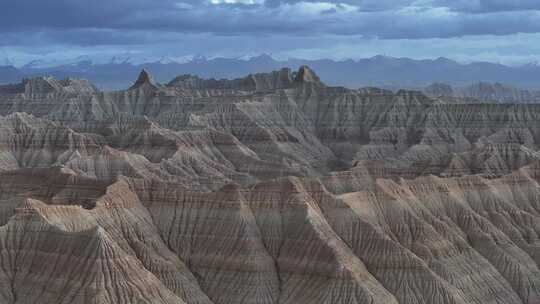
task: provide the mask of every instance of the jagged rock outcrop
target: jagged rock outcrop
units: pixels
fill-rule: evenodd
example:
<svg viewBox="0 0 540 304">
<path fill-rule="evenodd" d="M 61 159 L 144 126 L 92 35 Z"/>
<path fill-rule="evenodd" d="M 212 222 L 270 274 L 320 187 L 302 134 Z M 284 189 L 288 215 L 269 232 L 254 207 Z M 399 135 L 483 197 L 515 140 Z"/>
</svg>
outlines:
<svg viewBox="0 0 540 304">
<path fill-rule="evenodd" d="M 540 91 L 520 89 L 507 85 L 499 83 L 492 83 L 480 82 L 465 87 L 453 88 L 449 85 L 441 83 L 434 83 L 423 90 L 428 96 L 437 97 L 450 97 L 455 98 L 458 102 L 463 99 L 472 99 L 484 102 L 517 103 L 538 103 L 540 100 Z"/>
<path fill-rule="evenodd" d="M 268 74 L 264 73 L 250 75 L 244 78 L 229 80 L 224 79 L 218 80 L 213 79 L 205 80 L 193 75 L 186 75 L 180 76 L 172 80 L 168 85 L 172 87 L 188 90 L 227 90 L 250 91 L 264 91 L 288 88 L 292 86 L 294 76 L 289 68 L 285 68 Z"/>
<path fill-rule="evenodd" d="M 294 74 L 294 79 L 296 82 L 303 83 L 314 83 L 319 85 L 323 85 L 323 84 L 320 79 L 315 73 L 313 70 L 312 70 L 307 66 L 301 66 L 298 72 Z"/>
<path fill-rule="evenodd" d="M 308 66 L 295 72 L 288 69 L 231 80 L 205 80 L 192 75 L 180 76 L 166 85 L 156 84 L 145 70 L 128 91 L 100 92 L 85 80 L 57 80 L 48 77 L 25 80 L 21 85 L 0 86 L 0 303 L 123 303 L 256 304 L 276 303 L 313 304 L 485 304 L 540 303 L 540 110 L 539 104 L 457 103 L 411 91 L 393 92 L 376 88 L 350 89 L 326 86 Z M 432 91 L 450 90 L 441 85 Z"/>
<path fill-rule="evenodd" d="M 143 69 L 135 83 L 131 86 L 129 90 L 133 90 L 141 88 L 157 88 L 157 87 L 153 78 L 149 73 L 149 72 Z"/>
<path fill-rule="evenodd" d="M 36 77 L 38 78 L 24 79 L 22 83 L 18 84 L 4 85 L 0 86 L 0 95 L 23 94 L 28 96 L 45 95 L 57 93 L 72 94 L 88 94 L 97 93 L 98 90 L 88 81 L 83 79 L 73 79 L 69 78 L 62 80 L 57 80 L 52 77 Z"/>
</svg>

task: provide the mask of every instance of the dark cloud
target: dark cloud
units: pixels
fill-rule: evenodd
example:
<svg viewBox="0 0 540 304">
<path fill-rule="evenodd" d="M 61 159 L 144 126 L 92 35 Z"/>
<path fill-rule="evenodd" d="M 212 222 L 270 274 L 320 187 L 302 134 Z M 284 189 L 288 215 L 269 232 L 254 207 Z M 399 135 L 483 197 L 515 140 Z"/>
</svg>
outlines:
<svg viewBox="0 0 540 304">
<path fill-rule="evenodd" d="M 370 37 L 413 39 L 485 34 L 497 35 L 524 32 L 540 32 L 540 15 L 532 9 L 540 8 L 540 2 L 529 0 L 512 1 L 502 0 L 445 0 L 421 1 L 403 0 L 319 1 L 311 0 L 223 1 L 183 1 L 163 0 L 159 1 L 141 0 L 47 0 L 8 0 L 0 2 L 0 31 L 7 32 L 29 30 L 34 31 L 92 29 L 123 32 L 132 31 L 143 31 L 189 33 L 211 33 L 219 35 L 268 35 L 277 34 L 310 35 L 330 34 L 341 35 L 362 35 Z M 107 43 L 106 36 L 116 39 L 126 33 L 113 34 L 109 32 L 95 33 L 95 44 Z M 80 41 L 87 44 L 92 42 L 91 37 L 71 37 L 66 33 L 66 41 Z"/>
<path fill-rule="evenodd" d="M 311 37 L 323 47 L 327 44 L 317 37 L 340 36 L 345 40 L 360 37 L 367 39 L 400 39 L 419 40 L 423 39 L 465 37 L 480 35 L 514 35 L 520 33 L 540 33 L 540 1 L 536 0 L 306 0 L 104 0 L 1 0 L 0 5 L 0 47 L 24 47 L 54 45 L 67 45 L 85 47 L 108 45 L 123 46 L 127 49 L 132 45 L 154 49 L 156 45 L 181 44 L 189 36 L 198 35 L 224 42 L 228 36 L 235 43 L 268 40 L 264 37 L 278 37 L 280 41 L 304 41 Z M 198 40 L 188 40 L 192 44 Z"/>
<path fill-rule="evenodd" d="M 175 8 L 174 2 L 169 0 L 159 1 L 134 0 L 130 1 L 126 0 L 116 0 L 112 1 L 100 0 L 87 1 L 83 0 L 52 0 L 48 1 L 32 0 L 8 0 L 0 2 L 0 23 L 3 30 L 17 28 L 15 29 L 34 28 L 38 27 L 47 28 L 81 28 L 85 27 L 94 28 L 101 28 L 103 27 L 114 28 L 117 21 L 134 17 L 146 11 L 150 12 L 167 11 Z"/>
<path fill-rule="evenodd" d="M 535 11 L 540 10 L 540 1 L 536 0 L 437 0 L 432 4 L 439 6 L 444 6 L 456 11 L 464 13 L 484 13 L 497 12 L 520 11 Z"/>
<path fill-rule="evenodd" d="M 296 4 L 301 2 L 316 3 L 325 2 L 329 3 L 342 4 L 346 4 L 355 6 L 361 11 L 379 11 L 394 10 L 402 8 L 412 4 L 417 0 L 344 0 L 338 1 L 332 0 L 328 1 L 312 0 L 268 0 L 265 2 L 267 7 L 278 7 L 283 4 Z"/>
</svg>

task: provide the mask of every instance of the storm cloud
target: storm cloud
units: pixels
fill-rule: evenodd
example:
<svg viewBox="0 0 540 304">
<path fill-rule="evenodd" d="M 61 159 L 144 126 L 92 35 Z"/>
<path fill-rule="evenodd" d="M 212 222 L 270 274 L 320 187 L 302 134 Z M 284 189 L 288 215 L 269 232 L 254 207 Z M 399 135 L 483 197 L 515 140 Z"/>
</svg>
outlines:
<svg viewBox="0 0 540 304">
<path fill-rule="evenodd" d="M 201 54 L 220 54 L 228 51 L 227 40 L 245 47 L 244 53 L 263 51 L 255 47 L 260 44 L 277 43 L 306 42 L 305 47 L 320 50 L 329 45 L 327 41 L 334 41 L 352 51 L 358 40 L 399 42 L 413 40 L 447 39 L 451 41 L 465 37 L 500 37 L 499 39 L 511 39 L 515 35 L 529 34 L 534 36 L 540 32 L 540 3 L 535 0 L 331 0 L 324 1 L 310 0 L 130 0 L 5 0 L 0 3 L 0 47 L 4 53 L 17 54 L 24 53 L 26 47 L 48 49 L 60 46 L 91 49 L 99 47 L 114 48 L 118 51 L 136 49 L 142 52 L 172 53 L 167 48 L 189 43 L 201 44 L 197 47 L 192 45 L 185 48 Z M 294 54 L 294 50 L 305 51 L 299 43 L 292 43 L 288 49 L 277 45 L 268 45 L 266 52 Z M 200 41 L 201 38 L 224 42 L 223 49 L 209 41 Z M 482 53 L 490 52 L 488 44 Z M 353 50 L 348 57 L 355 57 Z"/>
</svg>

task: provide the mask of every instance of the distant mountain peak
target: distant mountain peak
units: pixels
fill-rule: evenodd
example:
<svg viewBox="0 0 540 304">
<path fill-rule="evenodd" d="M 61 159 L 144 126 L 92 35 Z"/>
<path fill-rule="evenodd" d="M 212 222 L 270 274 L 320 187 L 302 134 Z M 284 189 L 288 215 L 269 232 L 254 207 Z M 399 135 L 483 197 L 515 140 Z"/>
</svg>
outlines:
<svg viewBox="0 0 540 304">
<path fill-rule="evenodd" d="M 540 62 L 538 61 L 532 61 L 534 62 L 530 62 L 523 65 L 522 67 L 527 68 L 536 68 L 540 67 Z"/>
<path fill-rule="evenodd" d="M 444 57 L 439 57 L 437 58 L 433 61 L 439 63 L 452 64 L 457 64 L 459 63 L 451 59 Z"/>
<path fill-rule="evenodd" d="M 383 55 L 379 55 L 381 54 L 377 55 L 376 55 L 370 58 L 371 59 L 377 60 L 386 59 L 392 59 L 394 58 L 389 56 Z"/>
<path fill-rule="evenodd" d="M 207 57 L 203 56 L 205 55 L 198 55 L 193 56 L 192 60 L 190 61 L 194 63 L 199 63 L 208 61 Z"/>
<path fill-rule="evenodd" d="M 266 53 L 247 53 L 240 56 L 233 58 L 237 60 L 248 61 L 246 62 L 253 61 L 274 61 L 274 58 L 270 55 Z"/>
<path fill-rule="evenodd" d="M 109 64 L 126 64 L 130 63 L 131 57 L 127 56 L 113 56 L 110 60 Z"/>
<path fill-rule="evenodd" d="M 274 61 L 274 59 L 271 55 L 264 53 L 257 56 L 252 57 L 250 60 L 255 61 L 270 61 L 270 62 Z"/>
</svg>

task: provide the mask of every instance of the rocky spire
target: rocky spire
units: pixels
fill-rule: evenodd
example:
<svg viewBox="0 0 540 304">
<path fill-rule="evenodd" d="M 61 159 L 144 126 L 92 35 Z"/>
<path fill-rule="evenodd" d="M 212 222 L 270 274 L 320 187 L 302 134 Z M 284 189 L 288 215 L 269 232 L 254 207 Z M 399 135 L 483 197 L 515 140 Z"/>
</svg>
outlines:
<svg viewBox="0 0 540 304">
<path fill-rule="evenodd" d="M 295 80 L 296 82 L 311 83 L 323 84 L 320 79 L 317 75 L 312 69 L 305 65 L 301 66 L 295 76 Z"/>
<path fill-rule="evenodd" d="M 130 90 L 139 88 L 143 86 L 150 86 L 155 88 L 157 86 L 154 81 L 153 78 L 149 72 L 144 69 L 140 72 L 138 79 L 130 88 Z"/>
</svg>

